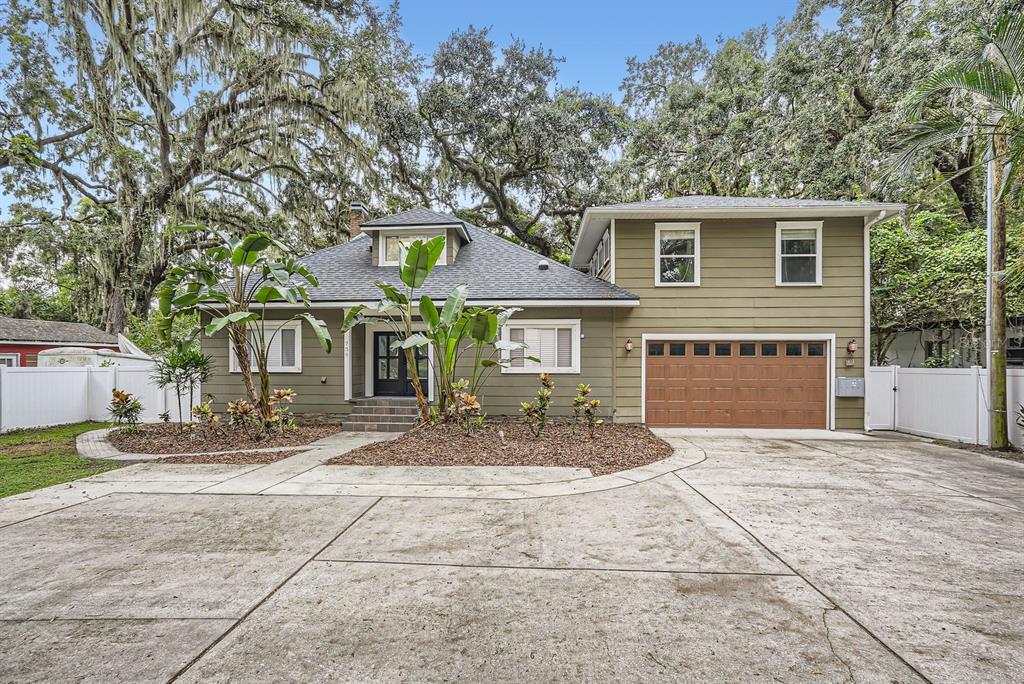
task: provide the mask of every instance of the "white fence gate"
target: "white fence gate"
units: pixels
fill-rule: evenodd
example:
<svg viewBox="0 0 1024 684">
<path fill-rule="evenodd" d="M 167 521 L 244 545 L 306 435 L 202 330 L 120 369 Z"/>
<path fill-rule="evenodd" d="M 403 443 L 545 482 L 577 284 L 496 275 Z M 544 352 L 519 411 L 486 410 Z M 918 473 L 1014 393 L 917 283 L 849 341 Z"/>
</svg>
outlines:
<svg viewBox="0 0 1024 684">
<path fill-rule="evenodd" d="M 143 403 L 142 421 L 157 422 L 161 412 L 170 411 L 173 420 L 177 418 L 177 397 L 173 388 L 161 389 L 150 381 L 152 364 L 144 366 L 118 367 L 0 367 L 0 432 L 23 428 L 39 427 L 91 420 L 102 421 L 110 419 L 107 408 L 110 403 L 112 390 L 116 388 L 133 393 Z M 187 416 L 191 409 L 188 395 L 181 397 L 182 413 Z M 198 388 L 194 394 L 194 405 L 199 403 L 201 394 Z"/>
<path fill-rule="evenodd" d="M 867 374 L 868 428 L 874 430 L 890 429 L 928 437 L 985 445 L 989 444 L 989 399 L 988 370 L 978 367 L 964 369 L 928 368 L 904 368 L 897 366 L 871 367 Z M 1007 414 L 1010 440 L 1016 446 L 1024 445 L 1024 433 L 1016 424 L 1017 406 L 1024 401 L 1024 369 L 1007 370 Z"/>
</svg>

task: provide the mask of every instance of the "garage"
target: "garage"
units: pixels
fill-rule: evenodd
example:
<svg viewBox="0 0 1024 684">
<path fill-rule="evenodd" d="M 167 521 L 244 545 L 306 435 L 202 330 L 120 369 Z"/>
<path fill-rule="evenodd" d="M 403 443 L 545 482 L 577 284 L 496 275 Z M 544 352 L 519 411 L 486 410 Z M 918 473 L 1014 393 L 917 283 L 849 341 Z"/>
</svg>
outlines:
<svg viewBox="0 0 1024 684">
<path fill-rule="evenodd" d="M 676 427 L 829 428 L 829 342 L 822 340 L 707 340 L 645 339 L 645 421 L 649 426 Z"/>
</svg>

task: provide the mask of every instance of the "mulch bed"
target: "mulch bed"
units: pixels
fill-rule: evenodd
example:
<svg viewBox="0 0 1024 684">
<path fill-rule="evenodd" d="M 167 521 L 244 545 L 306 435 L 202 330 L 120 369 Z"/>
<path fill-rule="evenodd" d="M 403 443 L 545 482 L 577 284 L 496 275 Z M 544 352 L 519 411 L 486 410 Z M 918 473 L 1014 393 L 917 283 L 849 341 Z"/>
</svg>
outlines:
<svg viewBox="0 0 1024 684">
<path fill-rule="evenodd" d="M 449 424 L 434 427 L 424 426 L 406 433 L 397 439 L 369 444 L 334 458 L 326 463 L 335 465 L 480 466 L 536 466 L 588 468 L 596 475 L 612 473 L 640 466 L 669 457 L 673 452 L 672 447 L 639 424 L 604 424 L 596 427 L 592 439 L 585 428 L 577 428 L 574 434 L 571 424 L 566 422 L 550 422 L 539 440 L 532 435 L 522 421 L 490 419 L 468 437 L 460 427 Z"/>
<path fill-rule="evenodd" d="M 196 464 L 225 464 L 236 465 L 267 464 L 277 462 L 300 452 L 292 449 L 291 451 L 257 452 L 236 452 L 221 454 L 192 454 L 172 456 L 159 459 L 161 463 Z"/>
<path fill-rule="evenodd" d="M 191 454 L 199 452 L 236 451 L 240 448 L 270 448 L 302 446 L 337 433 L 341 427 L 334 425 L 309 425 L 299 426 L 293 431 L 267 436 L 256 442 L 242 430 L 228 426 L 218 427 L 217 432 L 209 435 L 183 432 L 177 423 L 141 425 L 136 432 L 114 430 L 108 436 L 109 442 L 122 452 L 152 454 Z"/>
</svg>

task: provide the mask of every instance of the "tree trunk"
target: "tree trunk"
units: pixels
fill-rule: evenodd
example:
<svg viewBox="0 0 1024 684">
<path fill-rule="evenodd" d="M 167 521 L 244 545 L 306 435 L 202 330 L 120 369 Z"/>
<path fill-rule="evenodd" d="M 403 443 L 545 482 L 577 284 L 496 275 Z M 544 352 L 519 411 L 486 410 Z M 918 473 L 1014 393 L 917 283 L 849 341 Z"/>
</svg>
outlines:
<svg viewBox="0 0 1024 684">
<path fill-rule="evenodd" d="M 107 305 L 104 320 L 104 327 L 106 332 L 115 334 L 124 332 L 128 326 L 129 319 L 121 285 L 121 277 L 120 273 L 115 273 L 107 284 Z"/>
<path fill-rule="evenodd" d="M 428 401 L 423 392 L 418 372 L 418 367 L 416 361 L 414 347 L 409 347 L 404 350 L 406 358 L 407 370 L 416 395 L 418 407 L 420 411 L 421 419 L 425 424 L 430 420 Z"/>
<path fill-rule="evenodd" d="M 247 331 L 244 327 L 234 324 L 229 324 L 229 335 L 241 375 L 250 403 L 259 410 L 259 397 L 252 380 L 250 355 L 248 350 Z"/>
<path fill-rule="evenodd" d="M 1009 448 L 1007 416 L 1006 354 L 1006 292 L 1004 271 L 1006 267 L 1006 199 L 1001 194 L 1004 175 L 1003 165 L 1006 152 L 1006 140 L 1004 134 L 995 134 L 992 139 L 994 157 L 991 192 L 993 200 L 992 216 L 991 332 L 989 368 L 990 396 L 990 446 L 994 449 L 1004 449 Z"/>
</svg>

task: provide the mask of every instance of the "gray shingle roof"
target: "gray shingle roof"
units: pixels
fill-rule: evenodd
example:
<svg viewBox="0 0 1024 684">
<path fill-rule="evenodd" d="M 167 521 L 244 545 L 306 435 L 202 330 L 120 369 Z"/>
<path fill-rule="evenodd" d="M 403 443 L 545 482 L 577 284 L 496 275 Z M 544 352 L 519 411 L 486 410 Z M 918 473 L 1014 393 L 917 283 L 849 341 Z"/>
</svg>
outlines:
<svg viewBox="0 0 1024 684">
<path fill-rule="evenodd" d="M 413 226 L 440 225 L 466 225 L 464 221 L 451 215 L 433 211 L 422 207 L 417 207 L 392 215 L 366 221 L 361 226 L 366 227 Z"/>
<path fill-rule="evenodd" d="M 636 300 L 636 296 L 623 289 L 541 256 L 527 249 L 470 224 L 465 224 L 472 241 L 462 246 L 453 264 L 436 266 L 420 292 L 436 299 L 444 299 L 458 284 L 467 284 L 469 300 Z M 398 267 L 377 267 L 372 264 L 370 248 L 373 241 L 367 237 L 359 237 L 347 243 L 319 251 L 298 260 L 311 269 L 319 281 L 319 286 L 310 290 L 311 301 L 345 301 L 370 302 L 380 299 L 380 291 L 373 285 L 376 280 L 400 284 Z M 538 263 L 544 259 L 549 265 L 547 270 L 539 270 Z"/>
<path fill-rule="evenodd" d="M 671 198 L 600 206 L 593 209 L 705 209 L 754 208 L 797 208 L 808 207 L 831 208 L 869 208 L 873 206 L 886 207 L 899 206 L 892 204 L 861 201 L 841 200 L 834 201 L 791 198 L 736 197 L 722 196 L 693 195 Z"/>
<path fill-rule="evenodd" d="M 31 341 L 63 343 L 117 344 L 117 339 L 115 335 L 111 335 L 88 324 L 71 322 L 34 320 L 0 317 L 0 341 L 20 341 L 27 342 Z"/>
</svg>

